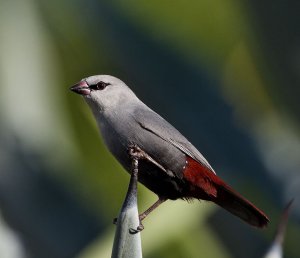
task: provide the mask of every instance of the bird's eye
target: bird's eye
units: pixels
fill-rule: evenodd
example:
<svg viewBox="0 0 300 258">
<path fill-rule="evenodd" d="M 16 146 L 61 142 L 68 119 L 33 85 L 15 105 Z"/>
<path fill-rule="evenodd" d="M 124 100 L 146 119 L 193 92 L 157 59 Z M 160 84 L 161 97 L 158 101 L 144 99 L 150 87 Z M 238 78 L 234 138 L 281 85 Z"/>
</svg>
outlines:
<svg viewBox="0 0 300 258">
<path fill-rule="evenodd" d="M 106 83 L 102 81 L 101 81 L 96 84 L 90 86 L 88 87 L 92 90 L 103 90 L 111 83 Z"/>
</svg>

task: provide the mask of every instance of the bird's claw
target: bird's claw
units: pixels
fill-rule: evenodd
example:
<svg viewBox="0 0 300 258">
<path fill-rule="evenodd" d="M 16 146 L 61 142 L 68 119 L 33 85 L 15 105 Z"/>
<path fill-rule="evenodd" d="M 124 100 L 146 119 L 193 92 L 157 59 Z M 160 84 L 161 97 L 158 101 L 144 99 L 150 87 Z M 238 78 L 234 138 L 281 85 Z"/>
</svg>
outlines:
<svg viewBox="0 0 300 258">
<path fill-rule="evenodd" d="M 140 222 L 140 223 L 136 229 L 132 228 L 129 229 L 129 233 L 131 234 L 135 234 L 141 232 L 144 228 L 143 224 Z M 118 218 L 114 218 L 113 220 L 113 224 L 116 225 L 117 225 L 118 221 Z"/>
<path fill-rule="evenodd" d="M 129 229 L 129 233 L 132 234 L 136 234 L 140 232 L 144 229 L 144 227 L 142 223 L 140 223 L 138 227 L 136 229 L 132 228 Z"/>
<path fill-rule="evenodd" d="M 140 159 L 145 157 L 145 153 L 135 144 L 134 144 L 130 146 L 129 146 L 128 150 L 129 154 L 132 158 Z"/>
</svg>

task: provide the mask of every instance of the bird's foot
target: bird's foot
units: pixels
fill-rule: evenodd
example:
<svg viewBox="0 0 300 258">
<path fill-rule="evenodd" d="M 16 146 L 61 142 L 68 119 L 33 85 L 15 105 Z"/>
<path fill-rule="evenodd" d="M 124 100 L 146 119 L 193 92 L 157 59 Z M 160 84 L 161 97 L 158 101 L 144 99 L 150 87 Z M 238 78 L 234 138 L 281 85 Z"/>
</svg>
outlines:
<svg viewBox="0 0 300 258">
<path fill-rule="evenodd" d="M 129 233 L 131 234 L 135 234 L 141 232 L 144 228 L 143 224 L 141 222 L 141 218 L 138 226 L 136 229 L 132 228 L 129 229 Z M 113 224 L 116 225 L 117 225 L 118 221 L 118 218 L 114 218 L 113 220 Z"/>
<path fill-rule="evenodd" d="M 140 222 L 139 226 L 135 229 L 134 228 L 130 228 L 129 231 L 130 234 L 136 234 L 142 231 L 144 228 L 143 224 Z"/>
<path fill-rule="evenodd" d="M 141 150 L 142 149 L 135 144 L 132 144 L 134 145 L 129 146 L 128 150 L 130 157 L 134 159 L 139 159 L 137 160 L 145 158 L 145 152 Z"/>
<path fill-rule="evenodd" d="M 132 228 L 128 231 L 132 234 L 135 234 L 141 232 L 144 228 L 143 224 L 142 223 L 142 219 L 143 221 L 146 217 L 146 215 L 147 214 L 143 213 L 139 215 L 139 226 L 135 229 Z"/>
</svg>

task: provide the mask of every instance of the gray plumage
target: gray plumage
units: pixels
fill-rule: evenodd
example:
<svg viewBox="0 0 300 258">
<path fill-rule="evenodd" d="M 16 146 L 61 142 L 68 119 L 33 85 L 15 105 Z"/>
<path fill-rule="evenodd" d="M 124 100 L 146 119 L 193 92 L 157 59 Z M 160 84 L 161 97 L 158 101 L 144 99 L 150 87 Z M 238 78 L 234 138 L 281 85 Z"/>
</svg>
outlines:
<svg viewBox="0 0 300 258">
<path fill-rule="evenodd" d="M 117 78 L 107 75 L 100 75 L 96 76 L 92 76 L 84 79 L 89 85 L 91 85 L 98 81 L 102 81 L 110 83 L 109 87 L 102 91 L 91 92 L 90 96 L 86 97 L 86 100 L 95 115 L 97 121 L 104 138 L 110 150 L 116 145 L 107 140 L 107 138 L 111 138 L 111 130 L 116 131 L 114 137 L 119 138 L 128 143 L 133 140 L 139 145 L 144 146 L 144 150 L 147 152 L 149 140 L 160 141 L 162 140 L 172 145 L 182 152 L 196 160 L 207 167 L 214 172 L 212 168 L 208 162 L 198 150 L 176 129 L 158 114 L 151 109 L 136 97 L 136 96 L 126 84 Z M 161 144 L 157 144 L 154 148 L 162 148 Z M 145 137 L 137 137 L 140 135 Z"/>
<path fill-rule="evenodd" d="M 138 180 L 159 196 L 160 200 L 173 199 L 189 199 L 194 198 L 212 201 L 254 226 L 262 227 L 267 224 L 268 218 L 251 203 L 236 192 L 218 177 L 208 162 L 203 156 L 183 135 L 164 119 L 139 100 L 126 84 L 117 78 L 107 75 L 98 75 L 85 78 L 70 89 L 82 95 L 90 107 L 96 119 L 102 135 L 107 147 L 128 172 L 130 172 L 132 161 L 128 151 L 131 146 L 138 146 L 152 161 L 145 159 L 140 160 L 139 165 Z"/>
<path fill-rule="evenodd" d="M 208 168 L 213 172 L 213 170 L 207 161 L 202 155 L 183 135 L 164 119 L 152 110 L 141 101 L 137 97 L 125 83 L 114 77 L 107 75 L 91 76 L 83 80 L 89 85 L 93 85 L 98 81 L 102 81 L 110 84 L 103 90 L 92 91 L 85 99 L 91 108 L 95 116 L 103 138 L 108 148 L 128 172 L 130 171 L 131 163 L 128 154 L 128 147 L 133 144 L 137 145 L 165 169 L 165 171 L 161 170 L 149 163 L 140 165 L 147 169 L 140 169 L 139 178 L 140 182 L 160 196 L 167 192 L 168 198 L 173 199 L 180 198 L 186 189 L 186 183 L 182 180 L 183 174 L 183 168 L 185 165 L 187 155 L 196 160 Z M 157 179 L 154 182 L 153 178 Z"/>
</svg>

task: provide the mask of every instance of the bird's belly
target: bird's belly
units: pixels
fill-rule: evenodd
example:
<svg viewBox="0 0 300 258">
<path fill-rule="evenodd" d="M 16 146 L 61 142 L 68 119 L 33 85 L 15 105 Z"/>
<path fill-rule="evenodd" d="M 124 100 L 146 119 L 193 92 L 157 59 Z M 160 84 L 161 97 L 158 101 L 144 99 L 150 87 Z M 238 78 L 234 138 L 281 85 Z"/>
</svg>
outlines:
<svg viewBox="0 0 300 258">
<path fill-rule="evenodd" d="M 140 159 L 138 167 L 138 181 L 150 190 L 159 196 L 168 198 L 169 199 L 175 199 L 182 198 L 184 194 L 185 190 L 185 185 L 184 181 L 174 176 L 170 176 L 170 174 L 165 171 L 161 169 L 156 165 L 146 160 Z M 120 164 L 124 167 L 126 171 L 130 174 L 132 170 L 132 160 L 128 153 L 128 148 L 127 148 L 119 143 L 119 148 L 112 148 L 111 150 L 112 154 L 116 157 Z"/>
<path fill-rule="evenodd" d="M 139 171 L 138 178 L 141 183 L 159 196 L 174 200 L 180 198 L 184 196 L 185 189 L 185 185 L 184 181 L 176 177 L 172 177 L 164 171 L 159 168 L 154 164 L 144 160 L 139 162 Z"/>
<path fill-rule="evenodd" d="M 155 136 L 149 139 L 149 135 L 140 135 L 137 138 L 136 135 L 129 133 L 134 130 L 127 130 L 128 134 L 125 136 L 114 131 L 113 128 L 101 128 L 102 135 L 109 150 L 126 170 L 129 173 L 131 173 L 132 165 L 132 160 L 129 155 L 128 148 L 135 143 L 138 146 L 160 165 L 169 171 L 167 173 L 156 165 L 144 159 L 139 160 L 139 167 L 138 178 L 139 182 L 155 193 L 159 196 L 168 198 L 169 199 L 177 199 L 183 197 L 185 189 L 185 182 L 179 176 L 182 172 L 185 162 L 185 155 L 175 147 L 165 142 L 161 143 L 161 139 Z M 143 136 L 147 141 L 147 146 L 145 146 L 144 141 L 140 139 Z"/>
</svg>

